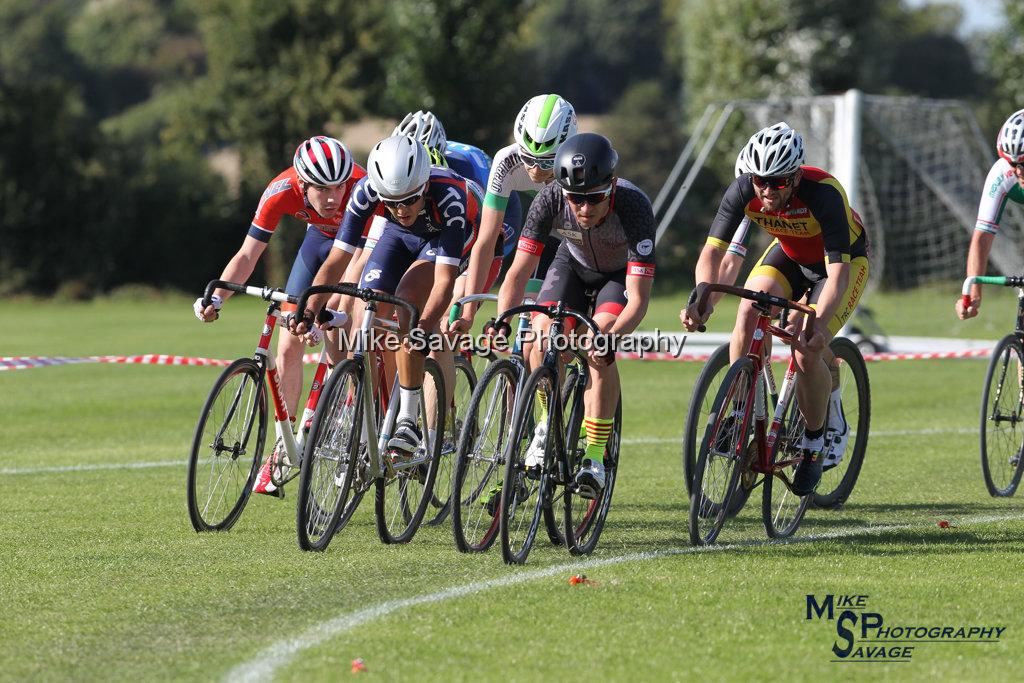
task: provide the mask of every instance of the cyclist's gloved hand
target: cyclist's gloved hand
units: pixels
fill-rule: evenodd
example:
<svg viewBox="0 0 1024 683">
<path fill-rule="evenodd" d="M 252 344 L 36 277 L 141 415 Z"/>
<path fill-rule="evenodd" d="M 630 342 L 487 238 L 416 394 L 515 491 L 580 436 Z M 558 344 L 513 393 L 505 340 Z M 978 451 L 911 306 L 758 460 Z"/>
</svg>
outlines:
<svg viewBox="0 0 1024 683">
<path fill-rule="evenodd" d="M 612 364 L 615 360 L 615 350 L 611 335 L 603 334 L 599 343 L 595 340 L 594 344 L 588 352 L 588 356 L 590 360 L 600 366 L 604 366 Z"/>
<path fill-rule="evenodd" d="M 313 311 L 306 309 L 301 316 L 297 312 L 290 314 L 288 322 L 288 329 L 296 336 L 301 336 L 305 335 L 314 327 L 314 323 L 316 316 Z"/>
<path fill-rule="evenodd" d="M 194 313 L 197 319 L 203 322 L 211 322 L 215 320 L 219 317 L 219 312 L 222 306 L 223 302 L 222 298 L 217 295 L 212 295 L 210 305 L 204 306 L 202 297 L 198 298 L 194 303 L 193 307 Z"/>
<path fill-rule="evenodd" d="M 490 339 L 498 339 L 507 338 L 511 333 L 511 327 L 507 321 L 502 321 L 499 325 L 493 317 L 484 325 L 483 334 Z"/>
<path fill-rule="evenodd" d="M 959 319 L 963 320 L 975 317 L 979 314 L 981 299 L 971 297 L 965 302 L 963 296 L 956 300 L 955 309 L 956 313 Z"/>
<path fill-rule="evenodd" d="M 696 289 L 691 294 L 687 306 L 680 311 L 680 320 L 686 330 L 690 332 L 701 330 L 705 322 L 709 319 L 714 308 L 710 301 L 707 302 L 703 311 L 697 310 Z"/>
</svg>

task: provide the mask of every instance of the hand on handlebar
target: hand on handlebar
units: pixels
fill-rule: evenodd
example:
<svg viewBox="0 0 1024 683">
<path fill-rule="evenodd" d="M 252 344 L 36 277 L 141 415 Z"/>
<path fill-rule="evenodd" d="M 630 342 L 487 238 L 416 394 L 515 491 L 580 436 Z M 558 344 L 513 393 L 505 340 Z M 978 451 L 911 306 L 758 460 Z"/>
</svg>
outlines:
<svg viewBox="0 0 1024 683">
<path fill-rule="evenodd" d="M 213 322 L 219 318 L 219 312 L 223 303 L 222 297 L 215 295 L 211 295 L 211 304 L 203 306 L 203 297 L 197 298 L 193 305 L 194 313 L 197 319 L 203 322 Z"/>
<path fill-rule="evenodd" d="M 711 315 L 714 309 L 713 305 L 708 301 L 703 312 L 697 310 L 697 303 L 695 302 L 680 311 L 680 319 L 682 324 L 687 331 L 692 332 L 697 330 L 704 325 Z"/>
<path fill-rule="evenodd" d="M 981 299 L 971 297 L 965 306 L 964 297 L 961 297 L 956 300 L 955 309 L 957 315 L 960 320 L 964 320 L 975 317 L 979 314 Z"/>
</svg>

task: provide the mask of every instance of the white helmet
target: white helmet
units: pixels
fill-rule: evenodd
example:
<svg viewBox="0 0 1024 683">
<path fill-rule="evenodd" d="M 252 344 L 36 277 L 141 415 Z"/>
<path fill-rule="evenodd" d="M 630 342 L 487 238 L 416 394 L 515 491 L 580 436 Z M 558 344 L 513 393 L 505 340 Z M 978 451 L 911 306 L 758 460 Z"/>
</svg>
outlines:
<svg viewBox="0 0 1024 683">
<path fill-rule="evenodd" d="M 335 138 L 317 135 L 299 144 L 293 159 L 293 165 L 299 177 L 306 182 L 321 186 L 337 186 L 348 180 L 352 174 L 353 164 L 351 155 L 345 145 Z"/>
<path fill-rule="evenodd" d="M 745 172 L 746 161 L 745 160 L 745 148 L 742 149 L 737 157 L 734 167 L 734 176 L 738 178 L 741 175 Z"/>
<path fill-rule="evenodd" d="M 392 132 L 392 136 L 404 135 L 418 141 L 430 149 L 434 149 L 443 153 L 447 143 L 445 128 L 432 112 L 420 110 L 413 113 L 408 113 Z"/>
<path fill-rule="evenodd" d="M 1002 126 L 997 139 L 997 151 L 999 156 L 1011 162 L 1016 163 L 1024 161 L 1024 124 L 1024 108 L 1010 116 Z"/>
<path fill-rule="evenodd" d="M 556 94 L 537 95 L 527 101 L 517 116 L 514 129 L 515 142 L 529 155 L 539 157 L 553 157 L 558 147 L 564 140 L 577 133 L 577 118 L 572 105 Z"/>
<path fill-rule="evenodd" d="M 804 161 L 803 141 L 801 135 L 784 122 L 780 122 L 759 131 L 751 137 L 738 158 L 737 165 L 742 171 L 763 177 L 791 175 L 797 171 Z"/>
<path fill-rule="evenodd" d="M 430 174 L 430 161 L 428 153 L 424 146 L 408 137 L 400 135 L 387 138 L 379 142 L 370 152 L 367 167 L 370 185 L 377 194 L 385 199 L 395 199 L 409 196 L 426 183 Z"/>
</svg>

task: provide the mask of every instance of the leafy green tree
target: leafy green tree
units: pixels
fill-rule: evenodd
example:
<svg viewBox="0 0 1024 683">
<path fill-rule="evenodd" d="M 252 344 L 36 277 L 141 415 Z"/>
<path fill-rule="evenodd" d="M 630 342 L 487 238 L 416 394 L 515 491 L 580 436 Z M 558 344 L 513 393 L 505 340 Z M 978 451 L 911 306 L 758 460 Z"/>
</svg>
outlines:
<svg viewBox="0 0 1024 683">
<path fill-rule="evenodd" d="M 450 138 L 476 145 L 491 153 L 508 141 L 515 113 L 531 92 L 527 91 L 522 52 L 525 38 L 521 31 L 530 2 L 523 0 L 391 0 L 388 4 L 390 18 L 387 67 L 388 101 L 391 105 L 390 115 L 398 117 L 409 111 L 429 108 L 441 119 Z"/>
</svg>

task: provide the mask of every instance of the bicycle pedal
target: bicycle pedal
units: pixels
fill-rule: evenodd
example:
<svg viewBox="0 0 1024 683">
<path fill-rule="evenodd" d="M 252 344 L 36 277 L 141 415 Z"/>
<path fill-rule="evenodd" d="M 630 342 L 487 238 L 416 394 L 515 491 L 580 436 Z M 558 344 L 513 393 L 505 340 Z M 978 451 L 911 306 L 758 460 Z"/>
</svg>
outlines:
<svg viewBox="0 0 1024 683">
<path fill-rule="evenodd" d="M 600 492 L 587 485 L 579 485 L 576 491 L 576 495 L 587 500 L 595 500 L 600 498 Z"/>
</svg>

